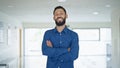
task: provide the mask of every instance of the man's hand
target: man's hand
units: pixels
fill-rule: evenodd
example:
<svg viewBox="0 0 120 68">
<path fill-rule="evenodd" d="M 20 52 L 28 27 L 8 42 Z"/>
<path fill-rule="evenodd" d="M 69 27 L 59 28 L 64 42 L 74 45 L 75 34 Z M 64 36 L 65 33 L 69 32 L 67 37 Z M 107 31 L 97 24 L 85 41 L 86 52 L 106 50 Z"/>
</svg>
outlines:
<svg viewBox="0 0 120 68">
<path fill-rule="evenodd" d="M 68 52 L 70 52 L 70 48 L 68 48 Z"/>
<path fill-rule="evenodd" d="M 48 47 L 53 47 L 51 41 L 49 40 L 47 40 L 46 43 Z"/>
</svg>

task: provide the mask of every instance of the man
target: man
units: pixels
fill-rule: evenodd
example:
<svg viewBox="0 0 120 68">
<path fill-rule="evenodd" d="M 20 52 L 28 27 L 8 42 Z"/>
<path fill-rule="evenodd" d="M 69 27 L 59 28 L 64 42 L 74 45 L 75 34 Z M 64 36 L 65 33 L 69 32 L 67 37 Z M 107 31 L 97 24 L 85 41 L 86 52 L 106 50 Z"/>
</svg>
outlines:
<svg viewBox="0 0 120 68">
<path fill-rule="evenodd" d="M 48 56 L 47 60 L 47 64 L 46 68 L 74 68 L 74 59 L 75 61 L 78 57 L 79 47 L 78 37 L 77 33 L 76 33 L 72 31 L 66 27 L 66 19 L 68 16 L 66 11 L 65 8 L 62 7 L 62 6 L 59 6 L 55 7 L 55 8 L 53 12 L 53 16 L 54 14 L 53 19 L 55 20 L 56 26 L 54 29 L 48 30 L 45 32 L 42 44 L 42 51 L 43 55 L 44 55 Z"/>
</svg>

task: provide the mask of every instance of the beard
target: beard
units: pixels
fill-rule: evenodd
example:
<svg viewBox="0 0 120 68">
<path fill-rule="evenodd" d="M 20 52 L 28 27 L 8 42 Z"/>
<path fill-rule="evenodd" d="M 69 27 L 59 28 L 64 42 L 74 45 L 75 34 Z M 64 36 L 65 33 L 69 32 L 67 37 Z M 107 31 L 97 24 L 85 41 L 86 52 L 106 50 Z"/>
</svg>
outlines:
<svg viewBox="0 0 120 68">
<path fill-rule="evenodd" d="M 55 20 L 56 25 L 59 26 L 63 26 L 65 24 L 66 20 L 65 18 L 59 17 Z M 60 18 L 64 19 L 61 21 L 56 21 Z"/>
</svg>

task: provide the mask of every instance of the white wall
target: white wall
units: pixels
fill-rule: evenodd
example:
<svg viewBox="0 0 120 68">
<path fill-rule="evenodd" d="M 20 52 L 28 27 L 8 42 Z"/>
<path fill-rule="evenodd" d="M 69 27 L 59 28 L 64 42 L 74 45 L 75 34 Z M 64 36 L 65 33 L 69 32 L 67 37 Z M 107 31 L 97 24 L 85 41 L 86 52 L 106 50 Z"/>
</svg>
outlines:
<svg viewBox="0 0 120 68">
<path fill-rule="evenodd" d="M 20 27 L 21 29 L 21 26 L 20 21 L 19 21 L 16 19 L 5 14 L 1 12 L 0 13 L 0 22 L 4 24 L 4 30 L 3 28 L 4 32 L 4 35 L 5 39 L 4 40 L 4 44 L 1 44 L 0 42 L 0 63 L 7 62 L 5 63 L 10 63 L 10 65 L 11 63 L 10 68 L 19 68 L 17 67 L 18 65 L 19 60 L 18 62 L 19 58 L 19 31 L 18 31 Z M 8 31 L 9 29 L 9 33 Z M 11 61 L 8 61 L 9 60 Z"/>
<path fill-rule="evenodd" d="M 111 18 L 112 22 L 112 40 L 113 38 L 112 43 L 112 63 L 113 67 L 111 68 L 120 68 L 120 9 L 116 10 L 115 9 L 112 13 L 112 20 Z"/>
<path fill-rule="evenodd" d="M 102 28 L 107 27 L 109 28 L 112 27 L 112 23 L 110 22 L 68 22 L 65 24 L 70 26 L 70 28 L 101 28 L 104 27 Z M 31 23 L 27 22 L 29 23 L 25 22 L 21 25 L 23 25 L 23 27 L 28 28 L 54 28 L 55 27 L 55 23 L 54 22 L 42 23 Z"/>
</svg>

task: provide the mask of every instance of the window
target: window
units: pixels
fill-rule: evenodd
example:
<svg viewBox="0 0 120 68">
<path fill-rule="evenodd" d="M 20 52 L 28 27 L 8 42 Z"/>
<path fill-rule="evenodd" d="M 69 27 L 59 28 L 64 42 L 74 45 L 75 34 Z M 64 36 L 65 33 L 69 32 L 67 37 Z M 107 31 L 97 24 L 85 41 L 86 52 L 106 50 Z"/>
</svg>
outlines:
<svg viewBox="0 0 120 68">
<path fill-rule="evenodd" d="M 111 45 L 111 28 L 101 28 L 99 29 L 73 29 L 74 31 L 78 33 L 80 41 L 79 42 L 80 48 L 79 53 L 79 57 L 75 62 L 75 68 L 81 68 L 79 67 L 84 68 L 106 68 L 110 67 L 111 64 L 109 64 L 111 60 L 111 57 L 108 55 L 111 55 L 111 50 L 110 46 L 107 45 Z M 81 38 L 82 36 L 82 40 Z M 80 34 L 81 33 L 83 34 Z M 86 37 L 88 38 L 85 38 Z"/>
<path fill-rule="evenodd" d="M 0 44 L 4 43 L 4 27 L 3 23 L 0 22 Z"/>
<path fill-rule="evenodd" d="M 77 32 L 79 36 L 80 41 L 79 42 L 80 48 L 79 53 L 79 57 L 75 62 L 75 68 L 106 68 L 111 67 L 111 64 L 109 64 L 111 61 L 111 28 L 101 28 L 97 29 L 73 29 L 73 31 Z M 25 30 L 25 45 L 24 49 L 25 47 L 24 53 L 25 51 L 24 55 L 25 61 L 24 59 L 25 63 L 24 62 L 25 67 L 23 68 L 47 68 L 45 67 L 46 65 L 46 59 L 47 57 L 42 55 L 41 48 L 42 41 L 44 33 L 47 29 L 51 29 L 49 28 L 45 28 L 41 29 L 35 28 L 28 28 L 26 29 Z"/>
<path fill-rule="evenodd" d="M 96 41 L 100 40 L 99 35 L 100 37 L 99 33 L 100 35 L 100 30 L 98 29 L 75 29 L 73 30 L 77 32 L 79 36 L 79 40 L 82 41 L 88 41 L 93 40 L 91 41 L 95 40 L 93 41 L 97 40 Z"/>
<path fill-rule="evenodd" d="M 25 67 L 23 68 L 47 68 L 45 67 L 46 65 L 47 58 L 46 60 L 47 57 L 42 55 L 42 53 L 41 49 L 43 36 L 46 30 L 51 29 L 49 28 L 45 28 L 41 29 L 35 28 L 26 28 L 25 31 L 25 45 L 24 49 L 25 47 L 24 52 L 24 57 L 25 55 L 24 60 L 24 65 Z"/>
<path fill-rule="evenodd" d="M 4 33 L 2 28 L 1 30 L 0 28 L 0 43 L 3 43 L 4 41 L 3 33 Z"/>
</svg>

